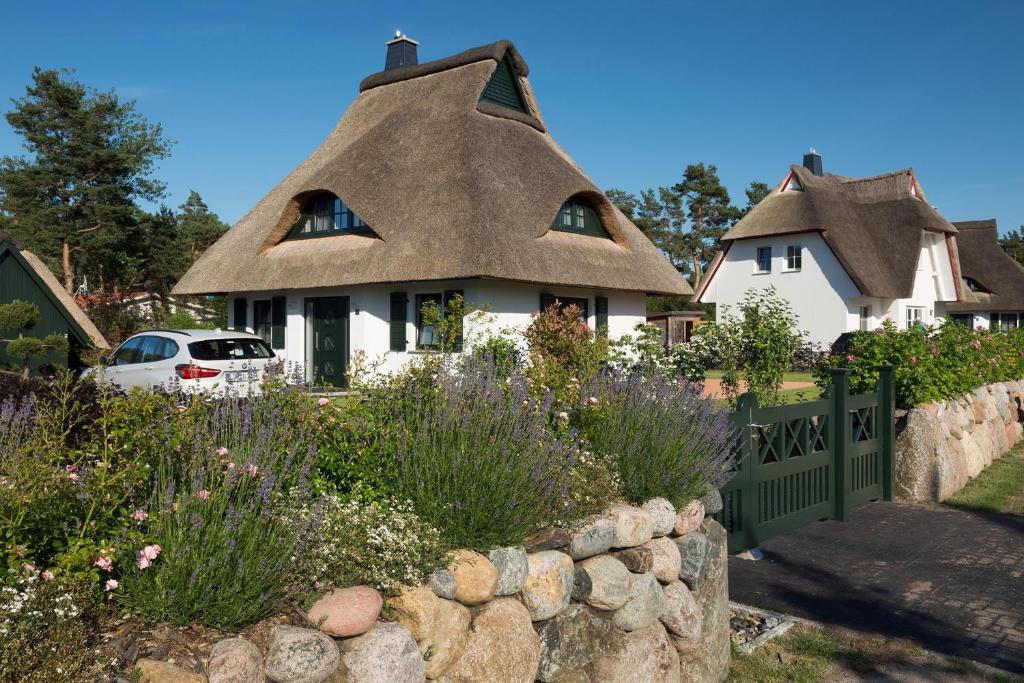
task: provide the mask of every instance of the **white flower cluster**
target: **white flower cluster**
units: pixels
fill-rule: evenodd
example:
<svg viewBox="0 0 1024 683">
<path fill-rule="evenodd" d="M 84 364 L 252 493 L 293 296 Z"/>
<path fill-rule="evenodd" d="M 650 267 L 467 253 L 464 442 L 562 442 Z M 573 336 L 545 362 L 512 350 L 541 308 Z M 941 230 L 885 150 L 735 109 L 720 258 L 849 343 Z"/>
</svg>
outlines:
<svg viewBox="0 0 1024 683">
<path fill-rule="evenodd" d="M 13 575 L 13 585 L 4 586 L 0 591 L 0 637 L 7 637 L 18 622 L 28 620 L 37 625 L 58 625 L 63 622 L 76 617 L 80 614 L 80 608 L 74 596 L 68 593 L 59 593 L 45 604 L 37 597 L 39 574 L 35 573 Z"/>
</svg>

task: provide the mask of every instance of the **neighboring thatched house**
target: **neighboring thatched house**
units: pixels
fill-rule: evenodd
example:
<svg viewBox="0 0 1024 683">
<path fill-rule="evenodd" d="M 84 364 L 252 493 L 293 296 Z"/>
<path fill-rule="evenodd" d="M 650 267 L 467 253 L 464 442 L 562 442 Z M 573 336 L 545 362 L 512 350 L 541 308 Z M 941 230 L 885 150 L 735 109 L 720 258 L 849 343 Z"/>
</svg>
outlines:
<svg viewBox="0 0 1024 683">
<path fill-rule="evenodd" d="M 887 317 L 903 328 L 938 321 L 944 303 L 974 298 L 961 282 L 957 253 L 957 229 L 929 204 L 911 168 L 868 178 L 850 178 L 822 172 L 821 157 L 813 151 L 804 157 L 804 166 L 793 166 L 780 184 L 722 237 L 723 248 L 709 268 L 709 274 L 695 294 L 696 301 L 717 303 L 720 316 L 723 305 L 736 306 L 749 288 L 763 289 L 771 285 L 792 305 L 811 341 L 831 343 L 844 333 L 875 328 Z"/>
<path fill-rule="evenodd" d="M 75 368 L 82 364 L 82 351 L 89 348 L 108 349 L 109 345 L 96 327 L 66 291 L 46 265 L 32 253 L 24 250 L 6 233 L 0 232 L 0 304 L 6 304 L 16 300 L 28 301 L 38 307 L 40 314 L 40 321 L 25 334 L 41 338 L 54 333 L 63 334 L 67 338 L 69 349 L 67 354 L 51 353 L 45 358 L 33 362 L 31 366 L 52 365 Z M 6 357 L 4 350 L 5 344 L 0 341 L 0 368 L 6 366 L 19 367 L 21 362 Z M 0 339 L 11 339 L 18 332 L 10 330 L 0 330 Z"/>
<path fill-rule="evenodd" d="M 951 316 L 954 321 L 973 327 L 979 326 L 1006 331 L 1024 325 L 1024 267 L 1002 249 L 998 242 L 996 219 L 952 223 L 958 229 L 957 244 L 964 287 L 972 293 L 974 301 L 965 301 L 946 304 L 943 311 Z"/>
<path fill-rule="evenodd" d="M 433 332 L 418 315 L 428 300 L 443 305 L 460 291 L 471 306 L 488 307 L 496 328 L 526 326 L 533 312 L 554 301 L 579 304 L 591 325 L 617 337 L 645 320 L 645 294 L 687 295 L 693 290 L 655 247 L 615 206 L 549 135 L 528 80 L 528 66 L 510 42 L 501 41 L 429 63 L 417 64 L 415 42 L 402 35 L 389 42 L 385 70 L 363 80 L 358 97 L 325 141 L 198 260 L 173 290 L 175 294 L 227 293 L 230 324 L 265 336 L 286 360 L 305 364 L 308 376 L 341 385 L 350 353 L 361 350 L 388 370 L 398 369 L 415 352 L 433 347 Z"/>
</svg>

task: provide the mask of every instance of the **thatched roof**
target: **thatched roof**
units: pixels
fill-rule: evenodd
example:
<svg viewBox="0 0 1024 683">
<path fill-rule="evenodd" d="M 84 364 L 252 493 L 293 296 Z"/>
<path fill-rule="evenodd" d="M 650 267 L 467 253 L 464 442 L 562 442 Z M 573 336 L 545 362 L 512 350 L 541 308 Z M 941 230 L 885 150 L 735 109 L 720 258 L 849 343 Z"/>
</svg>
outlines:
<svg viewBox="0 0 1024 683">
<path fill-rule="evenodd" d="M 971 291 L 975 300 L 948 304 L 947 309 L 953 312 L 992 311 L 1024 311 L 1024 266 L 1004 251 L 998 243 L 996 219 L 952 223 L 959 231 L 957 240 L 962 276 L 973 281 L 986 291 Z"/>
<path fill-rule="evenodd" d="M 939 232 L 951 237 L 956 235 L 957 229 L 927 202 L 911 168 L 873 177 L 853 178 L 826 173 L 818 177 L 802 166 L 794 165 L 777 187 L 722 237 L 725 249 L 734 240 L 804 232 L 819 232 L 863 295 L 885 298 L 906 298 L 912 294 L 924 231 Z M 783 190 L 792 173 L 804 190 Z M 955 248 L 950 248 L 956 270 Z M 713 262 L 708 271 L 712 273 L 718 262 Z"/>
<path fill-rule="evenodd" d="M 446 279 L 488 278 L 666 294 L 689 294 L 693 290 L 654 246 L 603 194 L 547 133 L 527 77 L 528 67 L 510 42 L 502 41 L 430 63 L 382 72 L 364 79 L 360 94 L 325 141 L 198 260 L 175 287 L 174 294 L 259 291 Z M 317 191 L 329 191 L 342 199 L 371 229 L 372 235 L 338 235 L 313 239 L 282 241 L 298 215 L 303 201 Z M 612 240 L 554 231 L 550 227 L 562 203 L 574 195 L 584 195 L 595 207 Z M 524 114 L 479 99 L 493 72 L 507 55 L 531 113 Z"/>
<path fill-rule="evenodd" d="M 63 313 L 71 334 L 84 346 L 92 346 L 103 350 L 111 348 L 108 343 L 95 325 L 65 289 L 44 262 L 31 252 L 23 249 L 8 233 L 0 232 L 0 253 L 7 250 L 21 257 L 28 269 L 37 277 L 44 294 L 50 298 Z"/>
</svg>

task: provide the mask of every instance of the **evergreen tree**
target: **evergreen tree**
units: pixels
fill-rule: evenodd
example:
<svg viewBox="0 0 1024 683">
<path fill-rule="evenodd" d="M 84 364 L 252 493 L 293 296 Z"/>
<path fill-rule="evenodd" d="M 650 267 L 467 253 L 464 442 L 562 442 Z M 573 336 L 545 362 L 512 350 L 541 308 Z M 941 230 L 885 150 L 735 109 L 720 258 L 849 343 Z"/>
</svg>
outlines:
<svg viewBox="0 0 1024 683">
<path fill-rule="evenodd" d="M 757 205 L 771 192 L 771 188 L 765 183 L 756 181 L 752 181 L 745 191 L 747 199 L 747 204 L 741 211 L 742 216 L 744 216 Z"/>
<path fill-rule="evenodd" d="M 1016 230 L 1011 231 L 998 239 L 999 243 L 1004 251 L 1020 263 L 1024 264 L 1024 224 Z"/>
<path fill-rule="evenodd" d="M 9 124 L 22 139 L 27 156 L 0 158 L 0 211 L 7 229 L 23 244 L 44 259 L 60 275 L 67 290 L 74 291 L 76 277 L 89 276 L 97 283 L 116 285 L 132 277 L 139 255 L 134 242 L 136 236 L 137 200 L 156 200 L 163 195 L 164 185 L 150 177 L 156 161 L 168 155 L 171 142 L 164 139 L 161 126 L 149 123 L 136 111 L 134 101 L 121 102 L 113 92 L 97 92 L 72 79 L 71 72 L 35 68 L 24 98 L 13 100 L 14 108 L 5 115 Z"/>
<path fill-rule="evenodd" d="M 700 163 L 688 165 L 685 170 L 683 180 L 671 188 L 681 199 L 686 208 L 689 230 L 680 233 L 684 245 L 690 256 L 694 280 L 693 285 L 696 289 L 703 278 L 704 270 L 719 246 L 719 240 L 729 226 L 740 218 L 741 212 L 730 203 L 729 193 L 720 180 L 715 166 Z"/>
<path fill-rule="evenodd" d="M 210 211 L 198 192 L 191 190 L 188 199 L 179 207 L 178 222 L 178 229 L 179 237 L 190 259 L 188 265 L 195 261 L 201 254 L 226 232 L 229 228 L 216 214 Z"/>
</svg>

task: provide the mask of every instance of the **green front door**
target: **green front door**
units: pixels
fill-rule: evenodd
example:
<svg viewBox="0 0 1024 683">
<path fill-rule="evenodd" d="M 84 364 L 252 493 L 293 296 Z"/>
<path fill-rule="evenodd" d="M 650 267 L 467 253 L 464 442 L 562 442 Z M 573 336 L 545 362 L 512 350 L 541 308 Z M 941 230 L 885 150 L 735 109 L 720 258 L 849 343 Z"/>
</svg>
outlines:
<svg viewBox="0 0 1024 683">
<path fill-rule="evenodd" d="M 345 375 L 349 352 L 348 297 L 322 297 L 305 299 L 305 309 L 307 338 L 306 343 L 306 362 L 311 371 L 311 380 L 318 385 L 327 383 L 337 388 L 345 388 Z"/>
</svg>

